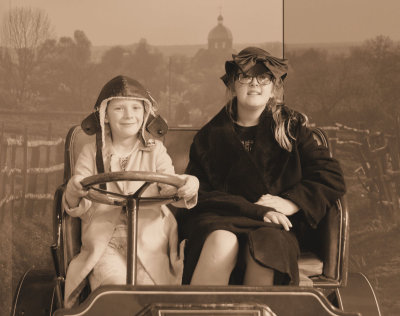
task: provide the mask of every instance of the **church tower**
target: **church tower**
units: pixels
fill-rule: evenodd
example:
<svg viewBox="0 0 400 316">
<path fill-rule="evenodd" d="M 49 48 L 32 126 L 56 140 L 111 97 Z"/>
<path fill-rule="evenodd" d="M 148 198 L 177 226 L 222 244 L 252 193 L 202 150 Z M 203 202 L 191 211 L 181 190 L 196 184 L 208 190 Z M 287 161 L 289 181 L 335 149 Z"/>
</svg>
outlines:
<svg viewBox="0 0 400 316">
<path fill-rule="evenodd" d="M 209 32 L 208 37 L 208 49 L 211 50 L 217 49 L 218 50 L 230 50 L 232 49 L 232 45 L 233 39 L 231 31 L 226 27 L 223 24 L 223 18 L 221 14 L 217 17 L 218 24 Z"/>
</svg>

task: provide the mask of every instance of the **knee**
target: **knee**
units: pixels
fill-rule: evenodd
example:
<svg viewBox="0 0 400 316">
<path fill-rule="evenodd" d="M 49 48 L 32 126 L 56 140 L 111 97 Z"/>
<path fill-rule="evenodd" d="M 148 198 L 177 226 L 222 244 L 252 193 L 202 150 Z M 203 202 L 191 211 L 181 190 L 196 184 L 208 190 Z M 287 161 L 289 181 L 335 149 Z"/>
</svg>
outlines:
<svg viewBox="0 0 400 316">
<path fill-rule="evenodd" d="M 236 258 L 239 248 L 238 240 L 235 234 L 231 232 L 223 230 L 216 230 L 210 234 L 207 238 L 204 246 L 212 250 L 213 256 L 214 259 L 219 258 L 225 258 L 227 257 Z"/>
<path fill-rule="evenodd" d="M 206 242 L 208 243 L 212 243 L 216 248 L 221 248 L 221 250 L 226 249 L 231 249 L 238 248 L 238 240 L 235 234 L 231 232 L 223 230 L 216 230 L 211 233 L 207 238 Z"/>
</svg>

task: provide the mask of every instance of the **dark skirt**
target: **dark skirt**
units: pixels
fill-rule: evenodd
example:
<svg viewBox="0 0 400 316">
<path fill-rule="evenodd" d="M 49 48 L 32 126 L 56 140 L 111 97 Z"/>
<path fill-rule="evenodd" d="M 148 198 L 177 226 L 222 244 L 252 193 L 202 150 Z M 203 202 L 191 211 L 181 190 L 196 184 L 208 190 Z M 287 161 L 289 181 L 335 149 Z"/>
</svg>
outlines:
<svg viewBox="0 0 400 316">
<path fill-rule="evenodd" d="M 239 243 L 239 252 L 237 264 L 233 272 L 230 280 L 230 284 L 242 284 L 243 277 L 245 269 L 244 258 L 246 248 L 248 245 L 252 258 L 261 265 L 275 270 L 274 284 L 279 285 L 285 284 L 298 285 L 299 283 L 298 259 L 300 252 L 298 242 L 294 233 L 285 231 L 280 224 L 267 223 L 245 217 L 231 216 L 222 216 L 211 213 L 207 213 L 195 214 L 188 212 L 182 218 L 179 225 L 181 237 L 187 239 L 185 251 L 185 260 L 183 276 L 183 284 L 190 284 L 191 279 L 202 249 L 204 243 L 209 234 L 216 230 L 226 230 L 232 232 L 238 237 Z"/>
</svg>

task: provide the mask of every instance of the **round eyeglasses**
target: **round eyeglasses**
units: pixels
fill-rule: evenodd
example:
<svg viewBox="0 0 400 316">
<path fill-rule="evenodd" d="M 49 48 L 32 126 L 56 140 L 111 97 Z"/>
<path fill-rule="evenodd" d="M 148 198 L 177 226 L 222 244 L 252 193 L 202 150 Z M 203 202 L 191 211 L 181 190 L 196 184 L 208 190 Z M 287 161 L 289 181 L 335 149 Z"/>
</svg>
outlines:
<svg viewBox="0 0 400 316">
<path fill-rule="evenodd" d="M 267 73 L 256 75 L 258 76 L 249 76 L 245 74 L 241 73 L 238 76 L 238 81 L 243 84 L 250 84 L 253 80 L 255 77 L 259 85 L 267 85 L 271 83 L 272 81 L 272 77 L 268 74 Z"/>
</svg>

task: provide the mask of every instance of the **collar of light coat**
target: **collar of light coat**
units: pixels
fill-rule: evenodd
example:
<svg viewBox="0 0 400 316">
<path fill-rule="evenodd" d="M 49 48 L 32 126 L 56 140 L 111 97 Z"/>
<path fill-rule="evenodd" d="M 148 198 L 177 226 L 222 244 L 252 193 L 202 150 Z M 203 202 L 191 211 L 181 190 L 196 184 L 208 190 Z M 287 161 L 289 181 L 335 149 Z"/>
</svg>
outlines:
<svg viewBox="0 0 400 316">
<path fill-rule="evenodd" d="M 112 144 L 112 140 L 111 135 L 108 127 L 105 135 L 105 139 L 103 143 L 103 150 L 102 148 L 103 157 L 105 158 L 116 154 L 116 153 Z M 140 140 L 142 139 L 138 139 L 138 143 L 133 146 L 138 146 L 137 150 L 149 152 L 154 150 L 156 146 L 147 146 Z"/>
</svg>

